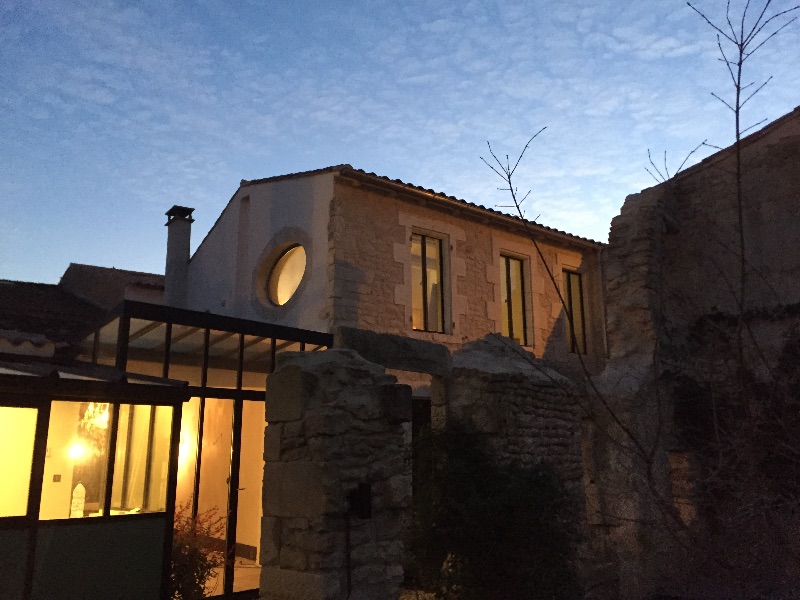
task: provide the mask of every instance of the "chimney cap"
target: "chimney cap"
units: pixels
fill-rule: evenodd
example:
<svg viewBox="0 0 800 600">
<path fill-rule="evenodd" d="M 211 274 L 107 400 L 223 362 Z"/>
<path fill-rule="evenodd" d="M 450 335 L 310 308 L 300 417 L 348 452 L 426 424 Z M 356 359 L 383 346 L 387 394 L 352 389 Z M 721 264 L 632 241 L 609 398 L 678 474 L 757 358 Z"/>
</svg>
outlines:
<svg viewBox="0 0 800 600">
<path fill-rule="evenodd" d="M 165 213 L 168 218 L 167 225 L 169 225 L 172 221 L 177 219 L 182 220 L 186 220 L 190 222 L 190 223 L 194 221 L 192 215 L 194 208 L 185 207 L 183 206 L 175 205 Z"/>
</svg>

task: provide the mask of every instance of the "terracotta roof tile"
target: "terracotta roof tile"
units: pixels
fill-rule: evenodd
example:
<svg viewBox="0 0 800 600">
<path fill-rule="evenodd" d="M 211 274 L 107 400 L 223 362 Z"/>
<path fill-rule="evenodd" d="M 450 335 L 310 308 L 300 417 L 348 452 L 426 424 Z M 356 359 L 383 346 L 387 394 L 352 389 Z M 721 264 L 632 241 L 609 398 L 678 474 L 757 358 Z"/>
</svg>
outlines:
<svg viewBox="0 0 800 600">
<path fill-rule="evenodd" d="M 469 209 L 484 212 L 493 217 L 509 218 L 517 221 L 521 224 L 526 223 L 535 230 L 567 238 L 583 244 L 595 245 L 599 247 L 605 246 L 600 242 L 572 234 L 531 221 L 524 220 L 517 216 L 493 209 L 440 192 L 405 182 L 399 179 L 393 179 L 355 168 L 347 163 L 313 170 L 293 173 L 254 180 L 241 180 L 241 187 L 310 176 L 326 173 L 335 173 L 364 180 L 370 180 L 372 184 L 402 187 L 411 192 L 426 194 L 434 201 L 439 200 Z"/>
</svg>

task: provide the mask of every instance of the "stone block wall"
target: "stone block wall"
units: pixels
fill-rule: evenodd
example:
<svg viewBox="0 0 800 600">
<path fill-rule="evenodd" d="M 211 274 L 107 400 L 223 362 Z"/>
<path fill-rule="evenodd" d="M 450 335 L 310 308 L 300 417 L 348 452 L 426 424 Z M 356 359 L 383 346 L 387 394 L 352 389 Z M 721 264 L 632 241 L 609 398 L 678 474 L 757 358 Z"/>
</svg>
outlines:
<svg viewBox="0 0 800 600">
<path fill-rule="evenodd" d="M 329 293 L 332 297 L 332 327 L 352 327 L 405 336 L 441 344 L 454 352 L 466 342 L 501 330 L 502 305 L 500 285 L 501 254 L 523 259 L 526 278 L 526 302 L 529 349 L 538 356 L 571 362 L 574 357 L 568 351 L 564 330 L 563 309 L 542 262 L 526 233 L 512 223 L 500 224 L 470 216 L 467 211 L 445 209 L 423 199 L 372 189 L 340 177 L 335 184 L 328 232 L 329 254 Z M 444 240 L 445 333 L 414 331 L 411 326 L 410 239 L 412 232 L 424 233 Z M 582 272 L 586 303 L 587 337 L 592 358 L 602 363 L 605 353 L 602 301 L 598 260 L 600 246 L 536 231 L 547 264 L 560 282 L 562 268 Z"/>
<path fill-rule="evenodd" d="M 504 464 L 514 463 L 526 467 L 541 463 L 550 464 L 561 477 L 566 487 L 581 497 L 583 470 L 581 443 L 580 393 L 574 383 L 531 355 L 511 340 L 495 333 L 465 346 L 454 354 L 452 374 L 447 379 L 437 378 L 432 397 L 432 422 L 434 427 L 441 426 L 449 417 L 469 421 L 485 435 L 497 459 Z"/>
<path fill-rule="evenodd" d="M 262 533 L 262 600 L 373 600 L 399 598 L 403 576 L 403 513 L 410 503 L 411 483 L 407 468 L 402 423 L 410 419 L 410 389 L 401 385 L 380 366 L 365 361 L 353 351 L 339 349 L 316 353 L 287 353 L 281 356 L 276 372 L 270 376 L 266 405 L 268 426 L 265 437 L 264 511 Z"/>
</svg>

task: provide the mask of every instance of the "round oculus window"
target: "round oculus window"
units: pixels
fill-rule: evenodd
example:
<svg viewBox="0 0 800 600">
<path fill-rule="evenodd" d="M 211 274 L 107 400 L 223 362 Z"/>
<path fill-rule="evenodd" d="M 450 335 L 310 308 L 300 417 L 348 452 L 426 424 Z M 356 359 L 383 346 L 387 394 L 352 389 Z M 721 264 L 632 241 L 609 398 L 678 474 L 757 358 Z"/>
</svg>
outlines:
<svg viewBox="0 0 800 600">
<path fill-rule="evenodd" d="M 303 247 L 296 244 L 285 251 L 276 262 L 270 273 L 267 284 L 268 297 L 273 304 L 281 306 L 287 303 L 295 293 L 303 277 L 306 267 L 306 253 Z"/>
</svg>

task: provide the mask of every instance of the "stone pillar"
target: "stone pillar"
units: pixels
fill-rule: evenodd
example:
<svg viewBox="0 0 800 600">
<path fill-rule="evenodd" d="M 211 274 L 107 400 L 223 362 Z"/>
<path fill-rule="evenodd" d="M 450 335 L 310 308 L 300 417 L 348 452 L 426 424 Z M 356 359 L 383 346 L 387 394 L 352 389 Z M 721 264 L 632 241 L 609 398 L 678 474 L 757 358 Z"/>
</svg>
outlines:
<svg viewBox="0 0 800 600">
<path fill-rule="evenodd" d="M 405 451 L 402 422 L 410 420 L 411 389 L 400 385 L 379 366 L 368 362 L 351 350 L 336 349 L 315 353 L 286 353 L 279 358 L 278 369 L 268 380 L 266 402 L 265 461 L 261 557 L 262 567 L 261 600 L 383 600 L 399 598 L 403 576 L 403 514 L 410 504 L 411 481 L 405 465 Z"/>
</svg>

